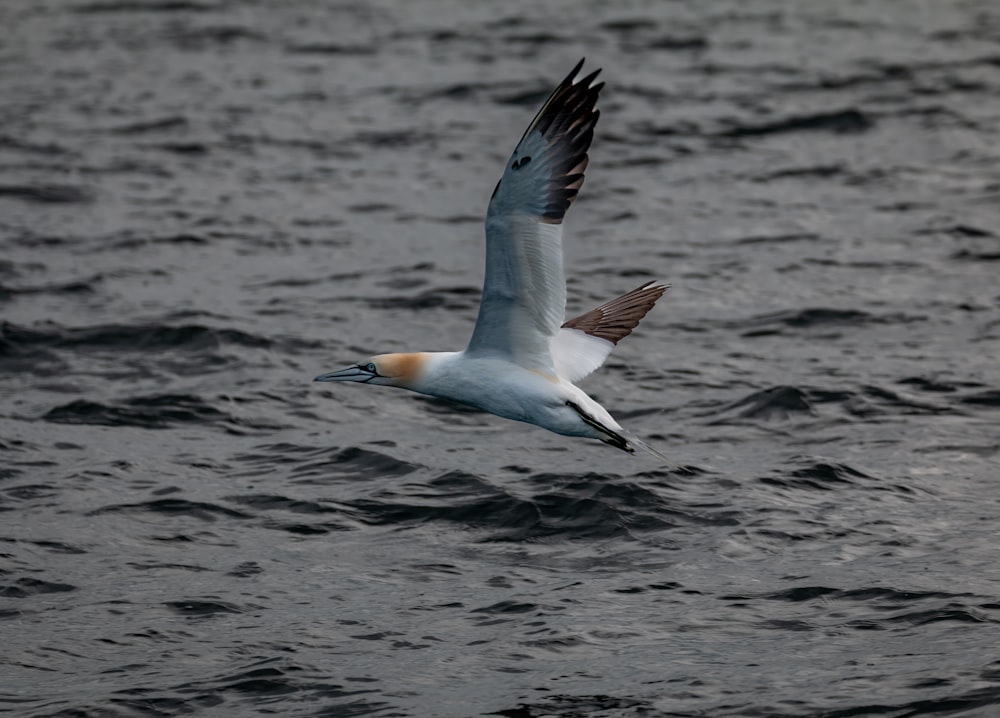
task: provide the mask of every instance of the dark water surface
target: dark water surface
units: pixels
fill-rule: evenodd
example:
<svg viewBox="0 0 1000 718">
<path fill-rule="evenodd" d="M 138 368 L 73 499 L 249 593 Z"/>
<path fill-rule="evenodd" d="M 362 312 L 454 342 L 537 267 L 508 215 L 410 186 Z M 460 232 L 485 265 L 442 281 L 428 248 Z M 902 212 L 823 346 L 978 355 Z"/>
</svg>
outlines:
<svg viewBox="0 0 1000 718">
<path fill-rule="evenodd" d="M 296 2 L 52 0 L 0 3 L 0 709 L 18 716 L 635 716 L 1000 716 L 1000 7 L 993 1 L 618 3 Z M 567 225 L 570 311 L 583 310 L 656 277 L 674 288 L 586 387 L 625 424 L 689 469 L 663 470 L 656 461 L 386 389 L 310 384 L 311 378 L 379 351 L 462 348 L 475 316 L 481 278 L 483 209 L 505 158 L 543 97 L 583 54 L 608 80 L 587 183 Z"/>
</svg>

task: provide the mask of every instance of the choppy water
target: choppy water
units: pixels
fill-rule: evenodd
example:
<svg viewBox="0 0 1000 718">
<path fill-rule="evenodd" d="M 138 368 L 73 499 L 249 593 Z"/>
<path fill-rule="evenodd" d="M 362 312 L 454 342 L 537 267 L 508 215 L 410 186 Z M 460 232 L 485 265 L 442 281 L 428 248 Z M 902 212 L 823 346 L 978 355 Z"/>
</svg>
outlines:
<svg viewBox="0 0 1000 718">
<path fill-rule="evenodd" d="M 50 0 L 0 3 L 0 601 L 0 711 L 20 716 L 681 716 L 1000 716 L 1000 284 L 1000 8 L 990 2 L 461 3 Z M 654 461 L 387 389 L 310 384 L 310 378 L 378 351 L 461 348 L 474 320 L 482 269 L 481 216 L 504 159 L 543 96 L 585 54 L 608 80 L 587 185 L 570 215 L 566 245 L 572 311 L 585 309 L 654 277 L 675 287 L 586 387 L 628 426 L 689 469 L 671 474 Z"/>
</svg>

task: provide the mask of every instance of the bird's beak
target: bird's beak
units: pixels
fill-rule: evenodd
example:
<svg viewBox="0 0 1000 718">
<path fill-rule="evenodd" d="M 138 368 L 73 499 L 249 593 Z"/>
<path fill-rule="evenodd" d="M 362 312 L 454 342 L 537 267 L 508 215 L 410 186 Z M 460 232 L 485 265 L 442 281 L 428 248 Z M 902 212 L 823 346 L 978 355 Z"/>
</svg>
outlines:
<svg viewBox="0 0 1000 718">
<path fill-rule="evenodd" d="M 347 381 L 360 382 L 366 382 L 375 376 L 369 371 L 359 366 L 355 366 L 338 371 L 326 373 L 315 377 L 314 381 L 319 382 Z"/>
</svg>

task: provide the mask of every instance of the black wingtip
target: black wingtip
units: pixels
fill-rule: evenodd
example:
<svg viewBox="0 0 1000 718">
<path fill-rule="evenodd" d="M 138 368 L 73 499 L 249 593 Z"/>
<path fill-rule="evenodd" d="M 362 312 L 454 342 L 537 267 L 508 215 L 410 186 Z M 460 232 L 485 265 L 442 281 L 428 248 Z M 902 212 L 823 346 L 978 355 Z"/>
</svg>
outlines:
<svg viewBox="0 0 1000 718">
<path fill-rule="evenodd" d="M 549 95 L 519 140 L 519 146 L 533 133 L 539 133 L 547 145 L 549 180 L 545 204 L 540 217 L 541 221 L 548 224 L 561 224 L 566 212 L 575 199 L 584 181 L 584 173 L 589 162 L 588 153 L 594 134 L 594 128 L 600 116 L 596 104 L 604 83 L 595 81 L 601 69 L 580 78 L 585 58 L 581 58 L 571 72 Z M 507 171 L 516 171 L 532 160 L 531 156 L 521 157 L 516 149 Z M 491 196 L 491 202 L 500 194 L 504 181 L 501 177 Z"/>
<path fill-rule="evenodd" d="M 581 58 L 564 80 L 557 86 L 556 92 L 568 86 L 574 86 L 579 85 L 589 89 L 602 71 L 602 68 L 598 68 L 582 78 L 580 77 L 586 58 Z M 598 88 L 592 88 L 598 90 L 603 86 L 603 82 Z"/>
<path fill-rule="evenodd" d="M 594 71 L 580 79 L 580 74 L 586 58 L 582 58 L 564 81 L 552 92 L 527 130 L 525 136 L 537 129 L 555 149 L 553 160 L 553 175 L 548 202 L 542 218 L 545 223 L 561 224 L 566 211 L 575 199 L 582 184 L 582 173 L 586 166 L 594 128 L 601 114 L 596 108 L 598 96 L 605 83 L 595 81 L 601 69 Z"/>
</svg>

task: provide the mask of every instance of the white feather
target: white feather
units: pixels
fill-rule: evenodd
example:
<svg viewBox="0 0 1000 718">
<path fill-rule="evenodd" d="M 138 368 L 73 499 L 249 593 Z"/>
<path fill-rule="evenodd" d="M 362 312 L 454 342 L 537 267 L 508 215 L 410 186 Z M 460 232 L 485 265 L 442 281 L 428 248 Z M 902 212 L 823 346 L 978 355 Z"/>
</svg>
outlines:
<svg viewBox="0 0 1000 718">
<path fill-rule="evenodd" d="M 562 216 L 580 185 L 587 162 L 586 153 L 598 113 L 592 109 L 600 88 L 590 83 L 597 74 L 590 75 L 587 87 L 580 86 L 578 76 L 582 62 L 544 105 L 510 157 L 488 207 L 486 222 L 486 267 L 482 299 L 477 322 L 465 353 L 472 357 L 500 356 L 522 367 L 551 374 L 555 372 L 549 344 L 564 320 L 566 296 L 562 249 Z M 573 98 L 568 111 L 559 103 Z"/>
<path fill-rule="evenodd" d="M 576 329 L 563 327 L 551 338 L 550 349 L 553 362 L 557 375 L 574 384 L 586 377 L 601 366 L 615 346 L 612 342 Z"/>
</svg>

